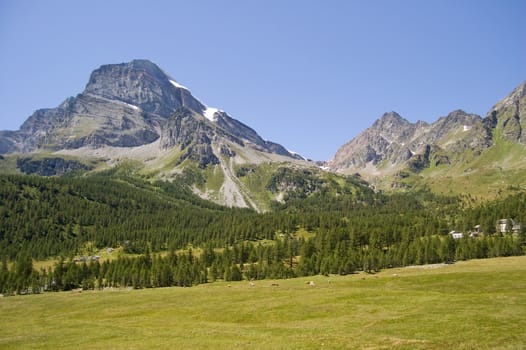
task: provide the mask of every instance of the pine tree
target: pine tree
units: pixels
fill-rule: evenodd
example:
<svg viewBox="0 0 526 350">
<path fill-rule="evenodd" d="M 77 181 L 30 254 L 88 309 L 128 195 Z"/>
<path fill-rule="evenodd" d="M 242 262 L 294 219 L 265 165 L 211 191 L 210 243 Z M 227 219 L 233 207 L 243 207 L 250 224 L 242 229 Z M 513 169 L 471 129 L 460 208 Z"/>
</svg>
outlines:
<svg viewBox="0 0 526 350">
<path fill-rule="evenodd" d="M 0 293 L 5 293 L 9 291 L 8 280 L 9 282 L 9 272 L 7 263 L 7 259 L 4 255 L 2 258 L 2 264 L 0 268 Z"/>
</svg>

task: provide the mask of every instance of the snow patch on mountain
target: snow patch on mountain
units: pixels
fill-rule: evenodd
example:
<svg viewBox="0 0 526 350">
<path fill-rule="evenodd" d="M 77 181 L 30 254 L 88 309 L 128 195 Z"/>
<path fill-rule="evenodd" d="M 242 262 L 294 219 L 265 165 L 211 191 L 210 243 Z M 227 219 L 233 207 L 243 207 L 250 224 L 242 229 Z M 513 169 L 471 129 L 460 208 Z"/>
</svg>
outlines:
<svg viewBox="0 0 526 350">
<path fill-rule="evenodd" d="M 127 106 L 135 110 L 138 110 L 141 109 L 137 106 L 127 103 L 125 103 Z"/>
<path fill-rule="evenodd" d="M 215 114 L 219 112 L 223 112 L 220 109 L 208 107 L 204 110 L 203 114 L 205 117 L 211 121 L 216 121 L 217 119 L 217 117 L 215 117 Z"/>
<path fill-rule="evenodd" d="M 184 89 L 188 91 L 191 91 L 188 88 L 180 84 L 174 80 L 170 80 L 170 83 L 176 87 L 179 88 Z"/>
<path fill-rule="evenodd" d="M 287 149 L 288 152 L 293 155 L 296 156 L 300 157 L 302 160 L 306 160 L 302 155 L 294 151 Z"/>
</svg>

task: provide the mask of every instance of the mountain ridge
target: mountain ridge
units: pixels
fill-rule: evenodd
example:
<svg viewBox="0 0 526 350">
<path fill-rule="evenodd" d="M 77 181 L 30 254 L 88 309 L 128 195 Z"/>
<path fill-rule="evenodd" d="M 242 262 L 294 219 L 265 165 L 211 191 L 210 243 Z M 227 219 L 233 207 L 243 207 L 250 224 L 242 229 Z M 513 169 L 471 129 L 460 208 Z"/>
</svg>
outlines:
<svg viewBox="0 0 526 350">
<path fill-rule="evenodd" d="M 509 143 L 517 145 L 514 149 L 516 161 L 506 163 L 505 170 L 524 171 L 524 164 L 519 153 L 526 157 L 526 80 L 493 106 L 484 118 L 478 115 L 468 113 L 462 110 L 456 110 L 430 123 L 419 121 L 411 123 L 395 112 L 386 113 L 360 134 L 342 146 L 326 165 L 332 171 L 344 174 L 358 173 L 376 186 L 383 189 L 429 185 L 428 178 L 436 185 L 440 179 L 465 177 L 465 173 L 471 173 L 471 182 L 478 182 L 477 176 L 494 176 L 499 167 L 496 160 L 487 155 L 507 146 L 502 143 Z M 506 176 L 502 174 L 500 182 L 507 183 Z M 485 163 L 474 168 L 474 165 L 480 163 L 482 159 L 486 159 Z M 526 186 L 525 181 L 520 181 L 519 186 Z M 498 185 L 493 182 L 494 192 Z M 443 183 L 452 183 L 449 179 Z"/>
</svg>

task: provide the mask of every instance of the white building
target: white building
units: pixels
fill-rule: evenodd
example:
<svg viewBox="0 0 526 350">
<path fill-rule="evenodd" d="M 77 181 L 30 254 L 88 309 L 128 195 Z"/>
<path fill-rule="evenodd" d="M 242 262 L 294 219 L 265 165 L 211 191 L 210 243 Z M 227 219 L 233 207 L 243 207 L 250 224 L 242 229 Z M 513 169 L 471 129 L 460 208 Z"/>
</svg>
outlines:
<svg viewBox="0 0 526 350">
<path fill-rule="evenodd" d="M 454 231 L 451 231 L 450 234 L 451 235 L 453 239 L 459 239 L 463 238 L 463 233 Z"/>
</svg>

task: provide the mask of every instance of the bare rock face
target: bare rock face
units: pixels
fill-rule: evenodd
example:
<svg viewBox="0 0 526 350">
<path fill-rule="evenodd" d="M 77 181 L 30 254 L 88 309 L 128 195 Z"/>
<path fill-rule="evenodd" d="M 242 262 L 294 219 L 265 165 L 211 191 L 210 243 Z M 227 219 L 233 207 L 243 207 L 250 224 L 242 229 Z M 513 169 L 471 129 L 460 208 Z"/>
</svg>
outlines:
<svg viewBox="0 0 526 350">
<path fill-rule="evenodd" d="M 366 168 L 372 168 L 375 173 L 382 173 L 382 167 L 388 171 L 395 169 L 411 161 L 410 168 L 414 170 L 421 170 L 430 165 L 430 161 L 436 153 L 437 162 L 448 162 L 440 154 L 442 150 L 448 150 L 454 152 L 462 152 L 467 147 L 488 147 L 487 135 L 484 130 L 481 117 L 457 110 L 431 124 L 422 121 L 411 123 L 394 112 L 386 113 L 369 128 L 345 145 L 340 148 L 334 157 L 328 164 L 332 170 L 339 171 L 349 169 L 359 172 Z"/>
<path fill-rule="evenodd" d="M 19 131 L 9 135 L 2 150 L 3 153 L 16 152 L 29 152 L 42 149 L 56 150 L 65 149 L 73 149 L 88 146 L 92 147 L 111 146 L 130 147 L 143 145 L 154 141 L 159 138 L 159 130 L 164 122 L 174 111 L 183 106 L 202 111 L 205 107 L 186 89 L 181 87 L 172 79 L 153 63 L 145 60 L 136 60 L 129 63 L 102 66 L 93 72 L 83 93 L 67 99 L 57 108 L 38 110 L 26 120 Z"/>
<path fill-rule="evenodd" d="M 519 86 L 508 96 L 497 103 L 488 113 L 486 117 L 487 121 L 486 124 L 488 127 L 499 128 L 502 130 L 502 136 L 505 140 L 513 142 L 518 142 L 522 144 L 526 144 L 526 81 Z"/>
<path fill-rule="evenodd" d="M 0 154 L 5 154 L 14 152 L 18 152 L 21 143 L 20 136 L 19 132 L 11 131 L 8 130 L 4 131 L 0 131 Z"/>
<path fill-rule="evenodd" d="M 176 86 L 175 80 L 171 78 L 153 63 L 147 60 L 135 60 L 129 63 L 109 65 L 103 65 L 92 73 L 84 93 L 102 97 L 111 100 L 118 100 L 139 107 L 143 112 L 167 117 L 180 107 L 187 107 L 196 111 L 201 111 L 205 108 L 203 104 L 193 97 L 189 90 Z"/>
<path fill-rule="evenodd" d="M 237 120 L 231 117 L 226 113 L 220 110 L 216 115 L 215 123 L 227 133 L 246 143 L 249 143 L 259 150 L 265 152 L 273 153 L 298 159 L 303 159 L 299 155 L 292 154 L 279 144 L 266 140 L 262 139 L 260 135 L 258 135 L 256 131 Z"/>
<path fill-rule="evenodd" d="M 57 108 L 37 111 L 22 125 L 20 132 L 24 135 L 23 152 L 41 149 L 59 150 L 64 149 L 73 149 L 86 146 L 99 147 L 104 145 L 126 147 L 137 146 L 151 142 L 159 138 L 155 127 L 160 124 L 160 116 L 148 115 L 139 109 L 118 100 L 111 100 L 94 95 L 86 94 L 80 94 L 75 98 L 71 98 L 67 100 Z"/>
<path fill-rule="evenodd" d="M 346 170 L 356 172 L 361 172 L 366 168 L 376 173 L 382 173 L 381 165 L 387 172 L 401 167 L 410 161 L 409 167 L 414 170 L 421 170 L 430 165 L 430 159 L 437 158 L 436 162 L 443 164 L 449 160 L 440 153 L 445 150 L 453 152 L 463 152 L 467 148 L 482 148 L 490 146 L 482 121 L 482 117 L 457 110 L 431 124 L 422 121 L 411 123 L 394 112 L 386 113 L 369 128 L 345 145 L 340 148 L 332 160 L 328 163 L 330 168 L 336 171 Z"/>
<path fill-rule="evenodd" d="M 179 158 L 178 163 L 182 163 L 185 160 L 189 159 L 197 162 L 200 168 L 203 168 L 210 164 L 219 164 L 219 160 L 214 153 L 212 147 L 212 141 L 217 135 L 212 125 L 204 118 L 200 118 L 192 110 L 185 108 L 179 108 L 168 120 L 164 127 L 161 135 L 160 144 L 161 148 L 166 149 L 177 147 L 182 151 L 184 151 L 183 155 Z"/>
<path fill-rule="evenodd" d="M 369 164 L 375 166 L 381 162 L 388 159 L 394 162 L 402 162 L 408 160 L 413 154 L 409 146 L 409 142 L 418 136 L 419 132 L 427 126 L 425 123 L 413 124 L 408 121 L 395 112 L 391 112 L 385 114 L 370 127 L 348 143 L 340 148 L 332 160 L 328 163 L 330 168 L 337 170 L 348 168 L 360 169 L 364 168 Z"/>
<path fill-rule="evenodd" d="M 227 145 L 235 145 L 239 148 L 250 148 L 262 152 L 273 153 L 293 157 L 287 150 L 280 145 L 264 140 L 252 129 L 240 122 L 230 117 L 223 111 L 216 112 L 213 121 L 188 108 L 181 107 L 170 116 L 162 128 L 160 139 L 160 147 L 165 150 L 176 147 L 183 152 L 178 163 L 188 159 L 197 162 L 202 169 L 210 164 L 219 164 L 219 160 L 213 151 L 213 147 L 217 144 L 220 154 L 230 158 L 235 157 L 236 153 Z"/>
</svg>

